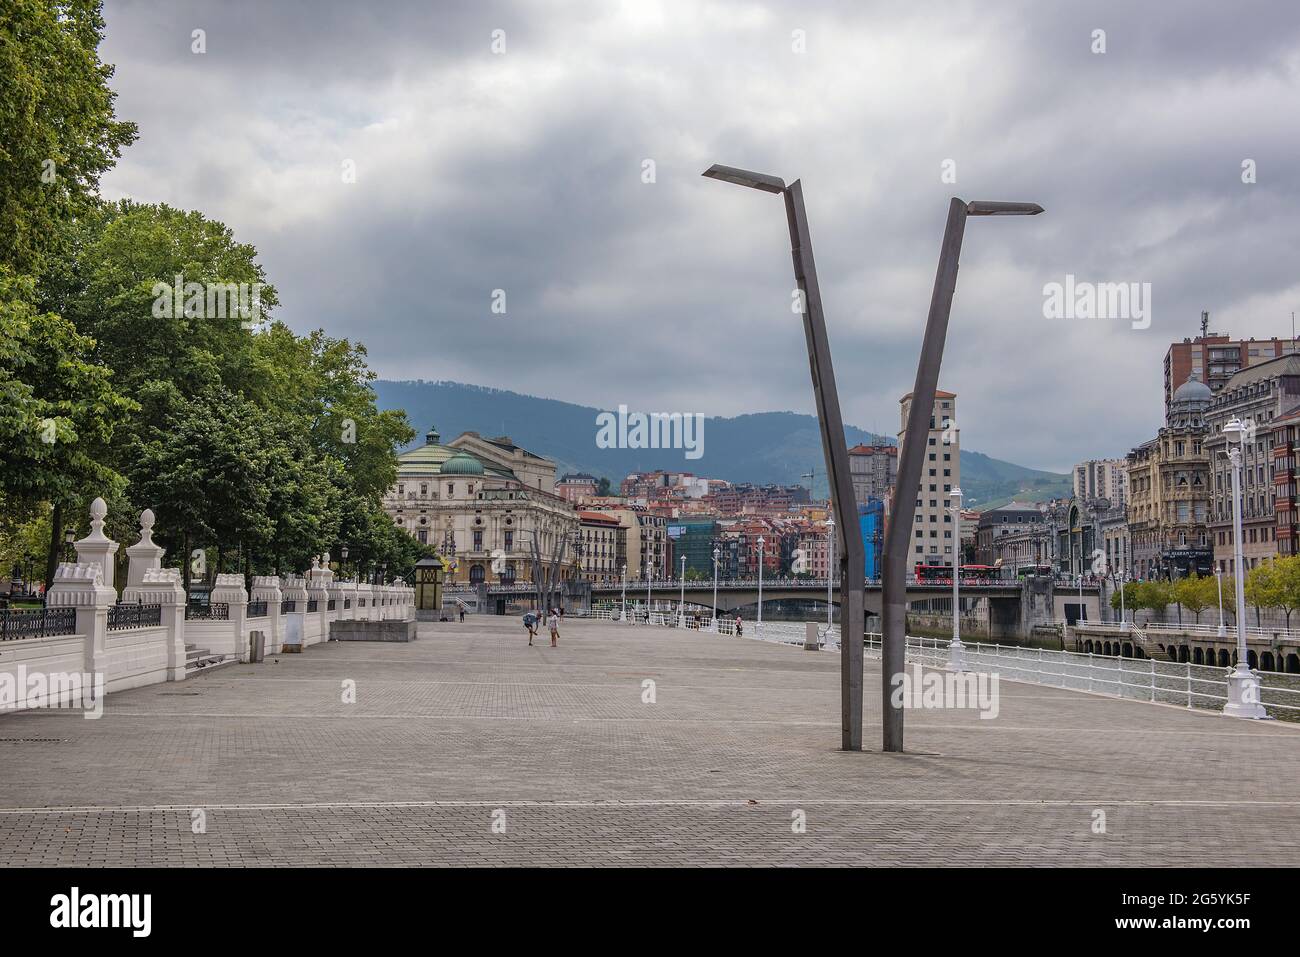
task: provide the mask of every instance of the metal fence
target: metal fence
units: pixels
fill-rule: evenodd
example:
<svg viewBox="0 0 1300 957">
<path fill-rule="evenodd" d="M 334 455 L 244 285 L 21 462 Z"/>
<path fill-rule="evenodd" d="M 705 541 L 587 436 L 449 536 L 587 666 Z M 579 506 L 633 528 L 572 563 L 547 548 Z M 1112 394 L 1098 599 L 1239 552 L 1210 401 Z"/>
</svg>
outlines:
<svg viewBox="0 0 1300 957">
<path fill-rule="evenodd" d="M 1218 710 L 1227 702 L 1227 679 L 1231 669 L 1146 658 L 1142 659 L 965 641 L 963 657 L 967 670 L 995 673 L 1008 680 L 1109 695 L 1134 700 Z M 1300 722 L 1300 676 L 1255 671 L 1261 685 L 1261 703 L 1271 717 Z M 805 643 L 806 624 L 798 622 L 766 622 L 761 625 L 743 621 L 741 637 L 801 646 Z M 950 657 L 949 640 L 908 636 L 906 640 L 906 660 L 933 667 L 947 667 Z M 695 628 L 694 619 L 670 613 L 627 610 L 627 625 Z M 701 632 L 737 635 L 735 618 L 718 618 L 715 631 L 712 619 L 701 619 Z M 839 626 L 818 625 L 818 635 L 824 649 L 839 649 Z M 875 632 L 864 635 L 865 654 L 880 658 L 881 636 Z M 584 616 L 600 620 L 620 621 L 620 610 L 596 609 Z"/>
<path fill-rule="evenodd" d="M 74 634 L 76 625 L 76 609 L 69 607 L 64 608 L 12 609 L 0 609 L 0 641 L 67 635 Z"/>
<path fill-rule="evenodd" d="M 247 606 L 247 617 L 251 618 L 266 617 L 269 613 L 267 601 L 250 601 Z"/>
<path fill-rule="evenodd" d="M 185 616 L 186 620 L 229 620 L 229 603 L 212 603 L 207 605 L 191 604 L 186 606 Z"/>
<path fill-rule="evenodd" d="M 280 610 L 281 615 L 295 612 L 297 603 L 295 600 L 282 600 Z"/>
<path fill-rule="evenodd" d="M 318 600 L 312 599 L 308 599 L 306 606 L 306 611 L 310 613 L 317 612 L 319 603 Z"/>
<path fill-rule="evenodd" d="M 114 605 L 108 609 L 107 629 L 111 631 L 131 628 L 160 626 L 162 622 L 161 617 L 161 606 L 157 604 L 146 605 L 126 603 Z"/>
<path fill-rule="evenodd" d="M 1002 678 L 1124 698 L 1218 710 L 1227 702 L 1227 679 L 1230 669 L 1146 658 L 1142 659 L 975 642 L 963 642 L 965 666 L 972 671 L 996 672 Z M 1271 716 L 1293 721 L 1300 720 L 1300 680 L 1272 672 L 1255 672 L 1261 683 L 1261 703 Z M 907 637 L 906 659 L 935 667 L 947 667 L 950 655 L 948 639 Z M 866 634 L 866 654 L 880 657 L 880 634 Z"/>
</svg>

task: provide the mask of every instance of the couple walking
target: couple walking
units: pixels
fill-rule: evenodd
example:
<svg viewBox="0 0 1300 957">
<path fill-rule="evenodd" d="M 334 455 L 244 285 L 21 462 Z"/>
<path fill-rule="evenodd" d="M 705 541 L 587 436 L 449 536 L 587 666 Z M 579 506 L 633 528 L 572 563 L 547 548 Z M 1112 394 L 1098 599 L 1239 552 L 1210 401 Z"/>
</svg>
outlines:
<svg viewBox="0 0 1300 957">
<path fill-rule="evenodd" d="M 548 616 L 550 629 L 551 647 L 556 647 L 559 635 L 559 623 L 563 613 L 557 609 L 551 609 Z M 525 615 L 523 620 L 529 636 L 528 646 L 533 646 L 533 639 L 536 635 L 539 622 L 538 617 L 534 612 L 530 611 Z"/>
</svg>

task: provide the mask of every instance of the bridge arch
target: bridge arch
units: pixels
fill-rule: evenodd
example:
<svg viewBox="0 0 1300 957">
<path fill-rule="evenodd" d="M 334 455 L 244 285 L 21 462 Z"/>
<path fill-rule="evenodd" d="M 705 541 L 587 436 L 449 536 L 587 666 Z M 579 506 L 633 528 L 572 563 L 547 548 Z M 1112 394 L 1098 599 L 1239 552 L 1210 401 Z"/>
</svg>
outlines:
<svg viewBox="0 0 1300 957">
<path fill-rule="evenodd" d="M 1259 659 L 1261 670 L 1272 671 L 1276 670 L 1274 655 L 1270 652 L 1266 651 L 1261 654 Z"/>
<path fill-rule="evenodd" d="M 1300 674 L 1300 655 L 1291 652 L 1286 659 L 1286 669 L 1287 673 L 1296 674 Z"/>
<path fill-rule="evenodd" d="M 1192 660 L 1194 664 L 1200 665 L 1204 665 L 1204 653 L 1201 647 L 1197 646 L 1193 650 Z"/>
<path fill-rule="evenodd" d="M 1230 667 L 1232 663 L 1229 653 L 1226 649 L 1220 649 L 1218 652 L 1218 664 L 1222 667 Z"/>
</svg>

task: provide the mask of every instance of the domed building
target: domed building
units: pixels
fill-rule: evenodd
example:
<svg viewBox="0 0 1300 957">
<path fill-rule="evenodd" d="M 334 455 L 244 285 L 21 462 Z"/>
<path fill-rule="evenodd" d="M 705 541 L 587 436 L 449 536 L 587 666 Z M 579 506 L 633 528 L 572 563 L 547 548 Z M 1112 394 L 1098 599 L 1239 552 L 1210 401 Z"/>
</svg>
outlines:
<svg viewBox="0 0 1300 957">
<path fill-rule="evenodd" d="M 534 534 L 542 556 L 550 558 L 561 536 L 572 542 L 578 530 L 578 519 L 570 503 L 554 493 L 555 463 L 519 447 L 507 437 L 486 439 L 474 432 L 466 432 L 444 445 L 436 428 L 426 433 L 424 444 L 399 455 L 396 484 L 384 498 L 384 508 L 397 524 L 420 542 L 431 545 L 454 563 L 448 582 L 498 583 L 531 582 Z M 577 567 L 577 556 L 567 547 L 560 576 L 571 579 Z"/>
<path fill-rule="evenodd" d="M 1133 576 L 1143 579 L 1184 577 L 1194 571 L 1201 576 L 1213 573 L 1213 548 L 1209 528 L 1211 501 L 1210 452 L 1207 444 L 1211 433 L 1207 417 L 1213 398 L 1211 390 L 1194 374 L 1173 393 L 1165 424 L 1155 438 L 1129 452 L 1128 522 Z"/>
</svg>

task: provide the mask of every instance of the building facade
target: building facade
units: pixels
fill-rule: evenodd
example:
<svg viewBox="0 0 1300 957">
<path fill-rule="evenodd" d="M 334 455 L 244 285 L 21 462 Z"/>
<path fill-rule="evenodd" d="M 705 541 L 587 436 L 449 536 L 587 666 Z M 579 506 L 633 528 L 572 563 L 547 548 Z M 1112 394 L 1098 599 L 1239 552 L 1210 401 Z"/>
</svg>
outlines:
<svg viewBox="0 0 1300 957">
<path fill-rule="evenodd" d="M 976 564 L 999 567 L 1002 577 L 1013 578 L 1026 566 L 1050 563 L 1050 534 L 1044 513 L 1037 504 L 1012 502 L 1006 505 L 980 512 L 975 534 L 975 548 Z"/>
<path fill-rule="evenodd" d="M 1075 498 L 1089 503 L 1106 502 L 1113 506 L 1125 506 L 1127 497 L 1127 463 L 1125 459 L 1096 459 L 1079 463 L 1073 470 L 1073 489 Z"/>
<path fill-rule="evenodd" d="M 898 458 L 898 447 L 893 445 L 868 445 L 860 444 L 848 449 L 850 471 L 855 502 L 859 505 L 865 505 L 873 498 L 883 500 L 888 496 L 896 481 Z"/>
<path fill-rule="evenodd" d="M 1248 426 L 1242 438 L 1242 552 L 1247 570 L 1278 554 L 1275 513 L 1277 468 L 1274 453 L 1278 436 L 1277 425 L 1300 406 L 1300 356 L 1289 355 L 1245 368 L 1230 378 L 1213 398 L 1205 417 L 1208 427 L 1206 440 L 1213 476 L 1212 516 L 1209 526 L 1213 541 L 1214 565 L 1225 573 L 1234 569 L 1232 494 L 1232 470 L 1227 454 L 1229 440 L 1223 430 L 1229 419 L 1238 418 Z"/>
<path fill-rule="evenodd" d="M 913 520 L 912 553 L 909 557 L 912 565 L 951 565 L 959 558 L 960 528 L 949 510 L 951 489 L 960 485 L 959 431 L 956 425 L 956 394 L 937 389 L 926 435 L 916 438 L 926 443 L 919 486 L 916 490 Z M 910 392 L 900 400 L 902 423 L 898 437 L 899 449 L 908 438 L 906 431 L 912 397 Z M 895 494 L 903 494 L 901 490 L 895 489 Z"/>
<path fill-rule="evenodd" d="M 1193 571 L 1202 575 L 1212 572 L 1209 522 L 1211 502 L 1211 457 L 1209 411 L 1213 397 L 1209 388 L 1194 375 L 1175 392 L 1165 423 L 1155 438 L 1132 450 L 1127 457 L 1129 476 L 1128 530 L 1131 574 L 1139 579 L 1184 577 Z"/>
<path fill-rule="evenodd" d="M 626 554 L 626 530 L 617 517 L 603 512 L 581 511 L 578 514 L 581 545 L 580 566 L 582 579 L 593 582 L 608 584 L 620 581 Z"/>
<path fill-rule="evenodd" d="M 446 581 L 502 583 L 533 580 L 532 543 L 535 538 L 544 557 L 549 558 L 562 540 L 566 542 L 560 570 L 562 578 L 572 578 L 579 567 L 573 543 L 577 541 L 578 520 L 570 504 L 552 493 L 555 464 L 515 446 L 508 438 L 484 440 L 475 433 L 466 433 L 444 446 L 436 429 L 429 430 L 424 444 L 399 456 L 396 484 L 383 498 L 383 507 L 395 524 L 423 543 L 432 545 L 453 564 Z"/>
<path fill-rule="evenodd" d="M 1171 344 L 1164 359 L 1164 375 L 1166 414 L 1170 411 L 1174 392 L 1194 374 L 1210 388 L 1212 394 L 1217 394 L 1237 372 L 1275 358 L 1300 352 L 1300 339 L 1234 340 L 1226 335 L 1208 332 L 1208 313 L 1202 313 L 1202 335 Z"/>
</svg>

